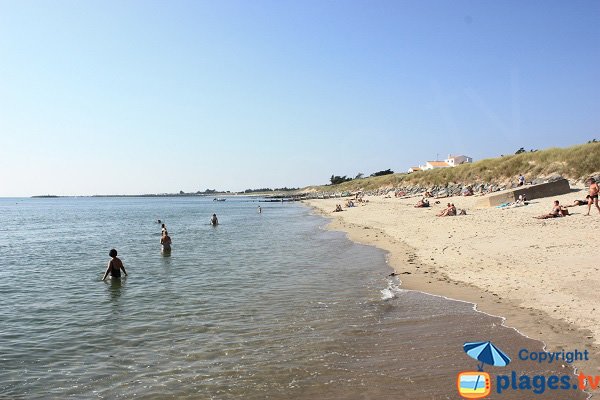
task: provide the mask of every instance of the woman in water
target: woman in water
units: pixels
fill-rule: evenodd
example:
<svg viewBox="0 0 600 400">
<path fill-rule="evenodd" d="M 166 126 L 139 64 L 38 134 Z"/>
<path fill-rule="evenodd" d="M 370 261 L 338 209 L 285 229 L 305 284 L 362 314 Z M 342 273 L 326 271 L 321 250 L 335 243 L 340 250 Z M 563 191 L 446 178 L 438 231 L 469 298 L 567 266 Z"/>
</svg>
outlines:
<svg viewBox="0 0 600 400">
<path fill-rule="evenodd" d="M 167 231 L 165 230 L 161 238 L 160 242 L 162 246 L 161 248 L 161 252 L 163 253 L 167 253 L 171 251 L 171 244 L 172 242 L 170 236 L 169 236 Z"/>
<path fill-rule="evenodd" d="M 112 258 L 108 263 L 107 269 L 102 280 L 104 281 L 110 273 L 111 278 L 121 278 L 121 271 L 122 269 L 126 277 L 128 275 L 121 260 L 117 256 L 117 249 L 111 249 L 108 255 Z"/>
<path fill-rule="evenodd" d="M 211 225 L 215 226 L 218 225 L 218 219 L 216 215 L 217 214 L 213 214 L 210 221 Z"/>
</svg>

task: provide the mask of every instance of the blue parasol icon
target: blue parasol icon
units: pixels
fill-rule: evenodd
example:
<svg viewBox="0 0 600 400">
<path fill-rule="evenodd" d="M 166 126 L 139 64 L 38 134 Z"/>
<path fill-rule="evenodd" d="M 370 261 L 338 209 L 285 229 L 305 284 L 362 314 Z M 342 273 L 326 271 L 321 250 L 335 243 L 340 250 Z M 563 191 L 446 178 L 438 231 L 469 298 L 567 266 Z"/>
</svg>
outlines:
<svg viewBox="0 0 600 400">
<path fill-rule="evenodd" d="M 489 341 L 484 342 L 468 342 L 463 345 L 464 351 L 471 357 L 481 362 L 478 366 L 478 371 L 483 371 L 483 365 L 488 364 L 494 366 L 505 366 L 510 363 L 511 359 L 499 349 Z"/>
</svg>

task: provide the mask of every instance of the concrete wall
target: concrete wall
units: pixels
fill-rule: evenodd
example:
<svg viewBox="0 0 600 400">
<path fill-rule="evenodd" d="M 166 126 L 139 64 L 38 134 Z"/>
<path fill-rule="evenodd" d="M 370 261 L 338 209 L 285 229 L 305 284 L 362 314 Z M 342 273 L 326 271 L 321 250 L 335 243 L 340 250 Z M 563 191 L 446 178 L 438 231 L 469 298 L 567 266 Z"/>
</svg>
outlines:
<svg viewBox="0 0 600 400">
<path fill-rule="evenodd" d="M 523 186 L 516 188 L 498 192 L 495 192 L 479 199 L 476 206 L 480 208 L 493 207 L 504 203 L 516 201 L 521 194 L 525 195 L 528 200 L 552 196 L 565 194 L 570 192 L 570 187 L 567 179 L 561 179 L 559 180 L 535 185 Z"/>
</svg>

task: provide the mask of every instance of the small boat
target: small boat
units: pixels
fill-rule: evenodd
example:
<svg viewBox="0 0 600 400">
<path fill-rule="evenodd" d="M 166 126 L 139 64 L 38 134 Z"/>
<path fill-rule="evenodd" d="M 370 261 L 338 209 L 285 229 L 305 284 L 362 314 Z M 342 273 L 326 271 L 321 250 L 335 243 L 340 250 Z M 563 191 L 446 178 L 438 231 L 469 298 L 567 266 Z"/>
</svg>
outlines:
<svg viewBox="0 0 600 400">
<path fill-rule="evenodd" d="M 213 201 L 226 201 L 226 199 L 224 198 L 214 198 Z"/>
</svg>

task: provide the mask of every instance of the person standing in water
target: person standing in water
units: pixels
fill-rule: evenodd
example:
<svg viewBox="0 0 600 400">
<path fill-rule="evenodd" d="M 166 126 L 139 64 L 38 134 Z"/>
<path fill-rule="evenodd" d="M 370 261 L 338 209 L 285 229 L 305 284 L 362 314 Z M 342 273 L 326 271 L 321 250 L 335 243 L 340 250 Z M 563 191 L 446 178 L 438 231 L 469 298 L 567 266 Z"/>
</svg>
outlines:
<svg viewBox="0 0 600 400">
<path fill-rule="evenodd" d="M 170 237 L 167 232 L 166 229 L 163 233 L 160 241 L 161 245 L 161 252 L 163 253 L 167 253 L 171 252 L 171 244 L 172 242 Z"/>
<path fill-rule="evenodd" d="M 108 263 L 107 269 L 102 280 L 103 282 L 110 273 L 112 279 L 117 278 L 121 278 L 121 271 L 122 269 L 126 277 L 128 275 L 121 260 L 117 256 L 117 249 L 111 249 L 108 255 L 112 258 Z"/>
<path fill-rule="evenodd" d="M 161 235 L 165 235 L 164 234 L 167 230 L 166 226 L 163 222 L 161 225 Z"/>
<path fill-rule="evenodd" d="M 258 213 L 261 214 L 262 212 L 262 210 L 259 204 L 258 209 Z"/>
<path fill-rule="evenodd" d="M 216 215 L 217 214 L 213 214 L 210 221 L 211 225 L 215 226 L 218 225 L 218 219 Z"/>
</svg>

